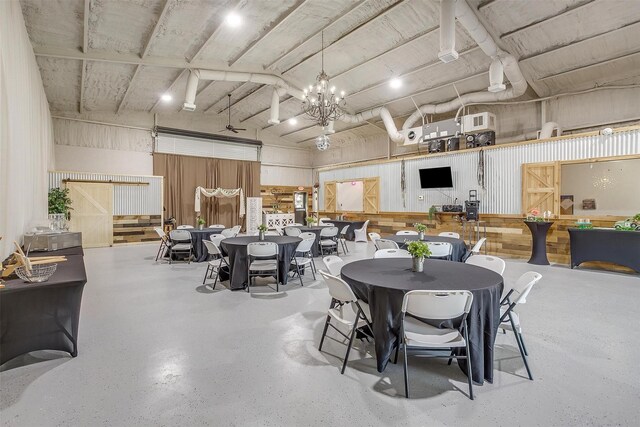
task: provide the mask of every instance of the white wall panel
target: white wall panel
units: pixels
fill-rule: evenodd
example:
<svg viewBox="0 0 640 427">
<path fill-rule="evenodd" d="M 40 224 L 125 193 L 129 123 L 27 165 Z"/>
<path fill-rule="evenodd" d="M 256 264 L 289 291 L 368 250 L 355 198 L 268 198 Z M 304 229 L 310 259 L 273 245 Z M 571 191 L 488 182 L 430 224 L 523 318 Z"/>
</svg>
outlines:
<svg viewBox="0 0 640 427">
<path fill-rule="evenodd" d="M 581 137 L 535 144 L 529 144 L 485 150 L 485 174 L 486 190 L 482 190 L 477 182 L 478 152 L 460 152 L 453 155 L 429 157 L 405 161 L 406 189 L 406 206 L 403 202 L 400 182 L 401 168 L 401 161 L 379 164 L 349 167 L 319 172 L 320 182 L 353 179 L 379 176 L 381 188 L 380 211 L 395 212 L 427 212 L 430 206 L 453 203 L 456 198 L 460 204 L 468 198 L 468 190 L 478 190 L 478 197 L 481 201 L 480 208 L 481 213 L 512 214 L 520 214 L 521 202 L 521 164 L 528 163 L 568 160 L 636 154 L 640 154 L 640 130 L 616 133 L 610 136 L 601 136 Z M 420 189 L 418 170 L 422 168 L 440 167 L 451 165 L 454 185 L 451 190 Z M 320 208 L 324 206 L 323 185 L 320 189 Z M 423 201 L 418 200 L 418 196 L 425 196 Z"/>
<path fill-rule="evenodd" d="M 180 136 L 159 134 L 156 140 L 156 144 L 155 151 L 159 153 L 173 154 L 206 157 L 252 161 L 258 161 L 258 146 L 245 144 L 233 143 Z"/>
<path fill-rule="evenodd" d="M 313 184 L 312 175 L 312 169 L 308 168 L 300 168 L 277 166 L 270 166 L 262 164 L 261 167 L 261 185 L 272 185 L 295 186 L 310 186 Z"/>
</svg>

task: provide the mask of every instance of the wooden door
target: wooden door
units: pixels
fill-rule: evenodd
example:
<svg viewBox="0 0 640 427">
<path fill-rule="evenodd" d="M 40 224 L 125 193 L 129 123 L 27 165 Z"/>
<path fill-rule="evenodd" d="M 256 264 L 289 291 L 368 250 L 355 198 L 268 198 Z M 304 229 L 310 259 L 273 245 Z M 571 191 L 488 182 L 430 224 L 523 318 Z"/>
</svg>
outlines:
<svg viewBox="0 0 640 427">
<path fill-rule="evenodd" d="M 541 217 L 543 212 L 550 211 L 555 215 L 559 215 L 559 179 L 558 164 L 554 162 L 546 163 L 522 164 L 522 213 L 526 214 L 535 209 L 539 211 Z"/>
<path fill-rule="evenodd" d="M 326 212 L 336 212 L 336 204 L 337 206 L 336 197 L 336 182 L 324 182 L 324 202 Z"/>
<path fill-rule="evenodd" d="M 379 187 L 379 178 L 378 177 L 374 178 L 368 178 L 363 180 L 363 205 L 365 213 L 378 213 L 379 211 L 380 192 Z"/>
<path fill-rule="evenodd" d="M 82 232 L 82 236 L 83 248 L 112 246 L 113 242 L 113 184 L 104 183 L 78 183 L 70 182 L 66 184 L 70 190 L 69 195 L 72 201 L 72 207 L 70 223 L 70 231 Z"/>
</svg>

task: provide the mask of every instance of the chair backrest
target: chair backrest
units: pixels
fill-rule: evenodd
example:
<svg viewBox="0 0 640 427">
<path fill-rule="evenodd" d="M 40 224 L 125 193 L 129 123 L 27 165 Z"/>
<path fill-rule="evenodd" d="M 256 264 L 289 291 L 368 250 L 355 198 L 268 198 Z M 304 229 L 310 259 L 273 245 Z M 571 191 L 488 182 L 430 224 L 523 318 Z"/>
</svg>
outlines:
<svg viewBox="0 0 640 427">
<path fill-rule="evenodd" d="M 520 276 L 517 280 L 515 284 L 512 289 L 513 291 L 510 297 L 510 301 L 518 304 L 522 304 L 526 303 L 526 298 L 534 285 L 542 278 L 541 274 L 533 271 L 529 271 Z"/>
<path fill-rule="evenodd" d="M 368 220 L 366 220 L 363 225 L 360 229 L 357 229 L 357 231 L 361 232 L 366 233 L 367 228 L 370 221 Z"/>
<path fill-rule="evenodd" d="M 295 227 L 289 226 L 284 229 L 285 234 L 288 236 L 296 237 L 300 235 L 301 233 L 300 229 Z"/>
<path fill-rule="evenodd" d="M 161 239 L 166 239 L 166 234 L 162 228 L 160 227 L 154 227 L 154 231 L 158 234 Z"/>
<path fill-rule="evenodd" d="M 310 252 L 312 247 L 315 242 L 315 235 L 311 238 L 303 239 L 297 246 L 295 252 L 307 253 Z"/>
<path fill-rule="evenodd" d="M 219 248 L 221 242 L 227 238 L 223 235 L 221 234 L 217 234 L 215 235 L 211 235 L 209 239 L 211 241 L 217 245 Z"/>
<path fill-rule="evenodd" d="M 471 250 L 471 253 L 474 254 L 479 254 L 481 249 L 484 244 L 487 238 L 483 237 L 475 244 Z"/>
<path fill-rule="evenodd" d="M 331 297 L 336 300 L 343 302 L 355 302 L 357 299 L 355 295 L 349 285 L 341 279 L 337 277 L 327 273 L 321 270 L 320 273 L 324 278 L 329 290 Z"/>
<path fill-rule="evenodd" d="M 431 257 L 446 257 L 450 255 L 452 251 L 452 245 L 447 242 L 426 242 L 431 252 Z"/>
<path fill-rule="evenodd" d="M 273 230 L 269 230 L 265 232 L 265 235 L 276 236 L 280 236 L 280 235 L 277 231 Z"/>
<path fill-rule="evenodd" d="M 377 233 L 373 232 L 369 232 L 368 235 L 368 236 L 372 242 L 374 242 L 382 237 L 381 236 L 381 235 Z"/>
<path fill-rule="evenodd" d="M 330 222 L 331 220 L 331 218 L 325 217 L 321 218 L 319 218 L 318 223 L 320 225 L 324 225 L 326 221 L 327 222 Z"/>
<path fill-rule="evenodd" d="M 454 238 L 459 239 L 460 237 L 459 233 L 453 232 L 442 232 L 438 234 L 438 236 Z"/>
<path fill-rule="evenodd" d="M 209 225 L 208 228 L 220 228 L 224 229 L 227 227 L 223 224 L 212 224 L 214 225 Z"/>
<path fill-rule="evenodd" d="M 176 228 L 179 229 L 193 229 L 194 227 L 190 225 L 180 225 Z"/>
<path fill-rule="evenodd" d="M 304 226 L 303 224 L 299 223 L 292 223 L 286 226 L 289 227 L 300 227 Z"/>
<path fill-rule="evenodd" d="M 212 241 L 207 240 L 203 238 L 203 242 L 210 256 L 211 255 L 216 257 L 221 256 L 222 256 L 222 254 L 217 244 Z"/>
<path fill-rule="evenodd" d="M 274 242 L 252 242 L 247 245 L 247 252 L 248 256 L 259 257 L 272 257 L 278 255 L 278 245 Z"/>
<path fill-rule="evenodd" d="M 481 255 L 473 255 L 464 262 L 467 264 L 474 265 L 488 269 L 493 271 L 501 275 L 503 275 L 506 265 L 505 261 L 498 257 L 493 256 Z"/>
<path fill-rule="evenodd" d="M 385 258 L 412 258 L 411 254 L 406 250 L 402 249 L 378 249 L 374 254 L 374 259 Z"/>
<path fill-rule="evenodd" d="M 284 233 L 283 228 L 278 226 L 274 226 L 275 231 L 281 236 L 285 234 Z"/>
<path fill-rule="evenodd" d="M 321 226 L 326 227 L 334 227 L 335 225 L 333 223 L 325 222 L 322 224 L 321 225 Z"/>
<path fill-rule="evenodd" d="M 171 240 L 174 241 L 191 241 L 191 233 L 185 229 L 178 229 L 174 230 L 171 230 L 169 234 Z"/>
<path fill-rule="evenodd" d="M 473 294 L 469 291 L 445 290 L 447 291 L 429 290 L 414 290 L 406 293 L 403 300 L 402 311 L 416 317 L 437 320 L 454 319 L 469 313 L 470 308 L 473 301 Z"/>
<path fill-rule="evenodd" d="M 380 238 L 375 241 L 376 246 L 379 250 L 386 249 L 399 249 L 399 245 L 394 241 Z"/>
<path fill-rule="evenodd" d="M 320 233 L 320 236 L 330 238 L 328 237 L 333 237 L 337 236 L 338 232 L 338 228 L 334 226 L 330 226 L 323 228 Z"/>
<path fill-rule="evenodd" d="M 349 227 L 349 225 L 346 225 L 341 229 L 340 234 L 342 235 L 346 235 L 348 231 Z"/>
<path fill-rule="evenodd" d="M 226 238 L 230 238 L 235 237 L 237 233 L 231 228 L 232 229 L 224 229 L 220 234 Z"/>
<path fill-rule="evenodd" d="M 309 239 L 313 239 L 314 243 L 317 237 L 315 233 L 309 232 L 302 232 L 304 233 L 300 233 L 297 237 L 298 237 L 304 240 Z M 300 231 L 299 228 L 298 231 Z"/>
<path fill-rule="evenodd" d="M 401 230 L 397 232 L 396 231 L 396 235 L 416 235 L 420 234 L 416 231 L 414 230 Z"/>
<path fill-rule="evenodd" d="M 241 225 L 236 225 L 231 229 L 235 234 L 236 236 L 241 230 Z"/>
<path fill-rule="evenodd" d="M 328 270 L 330 274 L 334 276 L 338 276 L 341 272 L 341 270 L 345 263 L 340 257 L 333 255 L 329 255 L 331 256 L 324 257 L 322 260 L 324 264 L 326 269 Z"/>
</svg>

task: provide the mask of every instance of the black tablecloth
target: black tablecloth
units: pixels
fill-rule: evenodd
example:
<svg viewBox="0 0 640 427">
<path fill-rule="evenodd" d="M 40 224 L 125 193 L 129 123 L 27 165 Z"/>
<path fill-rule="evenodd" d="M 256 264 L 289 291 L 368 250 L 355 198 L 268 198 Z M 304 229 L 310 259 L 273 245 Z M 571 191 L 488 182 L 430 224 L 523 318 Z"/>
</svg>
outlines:
<svg viewBox="0 0 640 427">
<path fill-rule="evenodd" d="M 571 268 L 578 266 L 583 262 L 594 261 L 601 261 L 614 263 L 628 267 L 640 273 L 640 232 L 636 231 L 623 231 L 612 229 L 585 229 L 569 228 L 571 257 Z"/>
<path fill-rule="evenodd" d="M 65 255 L 68 261 L 59 263 L 56 271 L 47 282 L 35 284 L 26 283 L 19 278 L 5 282 L 5 288 L 0 289 L 0 365 L 22 354 L 38 350 L 59 350 L 69 352 L 74 358 L 77 354 L 77 343 L 80 309 L 83 289 L 87 280 L 84 264 L 82 247 L 39 253 L 31 252 L 32 257 Z"/>
<path fill-rule="evenodd" d="M 349 225 L 346 235 L 346 239 L 351 241 L 355 240 L 355 234 L 354 229 L 360 229 L 364 225 L 364 221 L 355 221 L 337 220 L 333 220 L 326 221 L 334 224 L 334 226 L 338 227 L 340 233 L 345 226 Z"/>
<path fill-rule="evenodd" d="M 524 221 L 532 235 L 532 253 L 528 263 L 538 265 L 550 265 L 547 257 L 546 242 L 547 233 L 553 222 L 543 221 Z"/>
<path fill-rule="evenodd" d="M 446 242 L 452 244 L 452 251 L 451 260 L 460 262 L 466 259 L 467 253 L 467 248 L 464 240 L 449 237 L 424 235 L 424 242 Z M 382 237 L 385 239 L 392 240 L 399 244 L 401 249 L 405 249 L 405 242 L 417 241 L 419 236 L 417 235 L 393 235 Z"/>
<path fill-rule="evenodd" d="M 481 385 L 485 379 L 493 382 L 493 362 L 494 344 L 500 317 L 499 303 L 503 287 L 503 277 L 488 269 L 467 264 L 442 260 L 425 260 L 423 273 L 412 273 L 412 259 L 371 259 L 346 264 L 342 269 L 342 277 L 353 289 L 356 296 L 369 304 L 371 310 L 378 372 L 383 372 L 393 352 L 400 333 L 402 300 L 406 292 L 412 290 L 470 290 L 473 294 L 474 298 L 468 318 L 473 380 Z M 459 360 L 460 367 L 466 372 L 466 361 Z M 449 327 L 453 325 L 442 325 Z"/>
<path fill-rule="evenodd" d="M 202 262 L 207 261 L 209 255 L 207 250 L 203 242 L 204 239 L 209 240 L 212 235 L 219 234 L 223 231 L 223 228 L 204 228 L 201 230 L 193 228 L 195 229 L 186 229 L 191 233 L 191 237 L 193 248 L 193 258 L 195 262 Z"/>
<path fill-rule="evenodd" d="M 315 243 L 312 247 L 312 253 L 315 258 L 321 255 L 319 247 L 320 235 L 321 231 L 327 227 L 317 226 L 312 227 L 304 226 L 294 226 L 290 228 L 298 228 L 302 232 L 310 232 L 316 234 L 316 239 Z M 288 226 L 284 229 L 289 228 Z"/>
<path fill-rule="evenodd" d="M 238 289 L 243 289 L 247 282 L 247 244 L 259 241 L 259 236 L 244 236 L 242 237 L 230 238 L 224 239 L 221 243 L 222 252 L 229 257 L 230 273 L 230 288 L 235 290 Z M 279 247 L 279 281 L 283 284 L 287 283 L 291 260 L 297 246 L 302 241 L 299 237 L 284 236 L 265 236 L 265 241 L 276 242 Z M 227 275 L 221 271 L 221 280 L 227 280 Z"/>
</svg>

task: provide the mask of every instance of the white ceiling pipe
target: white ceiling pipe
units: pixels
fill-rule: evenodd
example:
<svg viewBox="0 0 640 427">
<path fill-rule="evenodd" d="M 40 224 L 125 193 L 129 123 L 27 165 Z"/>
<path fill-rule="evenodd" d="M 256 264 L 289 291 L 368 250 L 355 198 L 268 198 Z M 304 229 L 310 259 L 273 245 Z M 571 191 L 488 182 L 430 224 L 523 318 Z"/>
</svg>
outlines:
<svg viewBox="0 0 640 427">
<path fill-rule="evenodd" d="M 322 133 L 326 135 L 329 134 L 333 134 L 335 133 L 334 126 L 334 121 L 329 121 L 327 126 L 323 127 L 323 131 Z"/>
<path fill-rule="evenodd" d="M 538 139 L 547 139 L 552 137 L 553 131 L 555 129 L 557 129 L 557 135 L 555 136 L 561 136 L 562 134 L 562 129 L 560 125 L 558 123 L 554 122 L 547 122 L 545 123 L 544 123 L 541 129 Z"/>
<path fill-rule="evenodd" d="M 442 0 L 440 10 L 440 26 L 439 30 L 440 36 L 440 50 L 438 54 L 438 57 L 442 62 L 447 63 L 455 60 L 459 57 L 458 53 L 455 49 L 455 16 L 456 0 Z"/>
<path fill-rule="evenodd" d="M 269 124 L 276 125 L 280 123 L 279 117 L 279 113 L 280 95 L 285 93 L 283 90 L 280 94 L 281 89 L 276 88 L 278 87 L 273 87 L 270 112 L 270 117 L 268 121 Z"/>
<path fill-rule="evenodd" d="M 463 26 L 486 55 L 493 59 L 500 54 L 505 54 L 499 48 L 491 36 L 483 25 L 479 20 L 474 12 L 465 0 L 455 0 L 455 14 L 459 22 Z"/>
<path fill-rule="evenodd" d="M 191 111 L 195 110 L 196 106 L 195 101 L 197 91 L 198 81 L 198 76 L 196 72 L 198 70 L 191 70 L 187 83 L 187 87 L 186 92 L 185 101 L 183 105 L 183 109 Z"/>
<path fill-rule="evenodd" d="M 391 115 L 385 107 L 379 107 L 353 115 L 349 114 L 345 114 L 340 117 L 341 121 L 349 123 L 359 123 L 370 120 L 377 117 L 381 118 L 391 140 L 396 143 L 402 143 L 404 140 L 404 135 L 398 131 Z"/>
<path fill-rule="evenodd" d="M 504 68 L 500 59 L 498 58 L 494 58 L 490 66 L 489 73 L 490 85 L 487 90 L 494 93 L 504 91 L 506 87 L 503 82 Z"/>
</svg>

